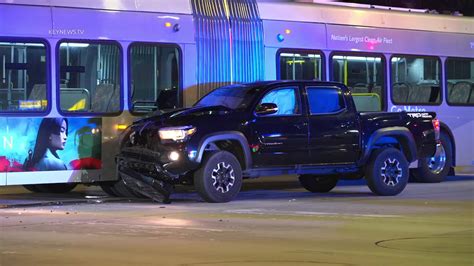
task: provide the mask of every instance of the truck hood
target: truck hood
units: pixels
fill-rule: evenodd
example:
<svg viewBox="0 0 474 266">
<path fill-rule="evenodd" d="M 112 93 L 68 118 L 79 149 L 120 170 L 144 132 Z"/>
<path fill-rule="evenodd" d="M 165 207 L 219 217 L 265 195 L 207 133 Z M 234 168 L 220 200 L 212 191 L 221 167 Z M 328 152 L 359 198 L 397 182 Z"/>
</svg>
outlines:
<svg viewBox="0 0 474 266">
<path fill-rule="evenodd" d="M 176 126 L 187 124 L 191 122 L 195 119 L 202 116 L 217 115 L 226 115 L 233 111 L 233 110 L 224 106 L 194 106 L 189 108 L 185 108 L 175 109 L 167 111 L 159 111 L 155 112 L 144 118 L 138 120 L 133 123 L 134 125 L 152 122 L 157 125 Z"/>
</svg>

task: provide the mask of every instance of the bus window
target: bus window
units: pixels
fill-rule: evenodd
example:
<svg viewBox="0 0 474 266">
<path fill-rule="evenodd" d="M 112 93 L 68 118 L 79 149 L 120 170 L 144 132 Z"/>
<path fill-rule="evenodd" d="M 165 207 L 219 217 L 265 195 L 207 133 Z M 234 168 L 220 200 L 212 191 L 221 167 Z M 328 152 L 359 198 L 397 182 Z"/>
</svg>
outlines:
<svg viewBox="0 0 474 266">
<path fill-rule="evenodd" d="M 47 95 L 47 56 L 45 44 L 41 43 L 36 43 L 0 42 L 0 112 L 42 112 L 46 110 L 48 106 Z"/>
<path fill-rule="evenodd" d="M 103 43 L 71 42 L 61 42 L 59 50 L 60 71 L 59 76 L 60 97 L 59 101 L 60 105 L 60 111 L 68 113 L 76 112 L 83 113 L 98 113 L 103 114 L 112 113 L 116 113 L 120 111 L 120 99 L 121 95 L 120 91 L 121 73 L 120 69 L 121 53 L 117 44 Z"/>
<path fill-rule="evenodd" d="M 338 54 L 336 53 L 332 55 L 332 80 L 343 83 L 351 90 L 358 111 L 381 111 L 385 105 L 385 80 L 385 70 L 383 62 L 383 57 L 379 56 L 359 54 L 350 55 L 346 54 Z"/>
<path fill-rule="evenodd" d="M 447 100 L 450 105 L 474 105 L 474 59 L 452 58 L 448 58 L 446 61 L 447 92 Z"/>
<path fill-rule="evenodd" d="M 280 67 L 279 72 L 279 80 L 322 80 L 322 70 L 323 66 L 321 53 L 317 52 L 303 51 L 291 51 L 286 49 L 279 52 L 278 55 Z"/>
<path fill-rule="evenodd" d="M 439 58 L 433 57 L 407 56 L 395 56 L 391 58 L 391 93 L 392 99 L 395 104 L 410 104 L 433 105 L 437 105 L 441 103 L 440 76 L 441 67 Z"/>
<path fill-rule="evenodd" d="M 148 112 L 157 110 L 177 108 L 179 104 L 179 100 L 180 80 L 181 76 L 180 71 L 180 54 L 178 45 L 170 45 L 142 43 L 132 43 L 129 53 L 130 59 L 129 71 L 131 72 L 130 89 L 131 100 L 130 104 L 132 112 L 139 113 Z"/>
</svg>

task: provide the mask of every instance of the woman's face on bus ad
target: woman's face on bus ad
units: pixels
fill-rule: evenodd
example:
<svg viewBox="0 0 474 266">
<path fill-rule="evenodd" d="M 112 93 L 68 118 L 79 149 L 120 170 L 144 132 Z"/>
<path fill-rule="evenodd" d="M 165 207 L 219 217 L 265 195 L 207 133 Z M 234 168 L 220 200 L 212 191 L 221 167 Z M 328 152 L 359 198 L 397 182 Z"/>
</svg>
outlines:
<svg viewBox="0 0 474 266">
<path fill-rule="evenodd" d="M 50 136 L 50 145 L 51 149 L 58 150 L 63 150 L 65 146 L 67 138 L 67 125 L 66 121 L 63 120 L 61 126 L 59 134 L 52 133 Z"/>
</svg>

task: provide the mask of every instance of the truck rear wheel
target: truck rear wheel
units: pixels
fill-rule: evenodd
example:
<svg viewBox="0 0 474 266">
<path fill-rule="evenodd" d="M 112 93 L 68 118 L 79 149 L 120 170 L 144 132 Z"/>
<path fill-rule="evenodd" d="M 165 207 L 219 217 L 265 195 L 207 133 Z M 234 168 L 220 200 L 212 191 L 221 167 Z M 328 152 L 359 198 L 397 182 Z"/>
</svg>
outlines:
<svg viewBox="0 0 474 266">
<path fill-rule="evenodd" d="M 194 173 L 194 181 L 195 187 L 199 195 L 207 202 L 216 203 L 228 202 L 234 199 L 240 191 L 242 184 L 242 172 L 240 163 L 232 153 L 225 151 L 218 151 L 216 152 L 212 152 L 206 155 L 202 162 L 202 167 Z"/>
<path fill-rule="evenodd" d="M 418 163 L 418 168 L 413 169 L 413 177 L 415 181 L 427 183 L 435 183 L 442 182 L 448 174 L 452 166 L 452 147 L 451 142 L 449 138 L 445 133 L 441 133 L 440 138 L 441 143 L 437 145 L 436 152 L 434 156 L 428 158 L 420 159 Z"/>
<path fill-rule="evenodd" d="M 299 178 L 300 184 L 307 190 L 314 193 L 323 193 L 331 191 L 337 184 L 338 180 L 338 178 L 331 176 L 325 176 L 305 175 L 300 175 Z"/>
<path fill-rule="evenodd" d="M 366 169 L 366 177 L 368 186 L 373 193 L 382 196 L 392 196 L 401 193 L 408 183 L 409 175 L 409 165 L 403 153 L 397 149 L 389 147 L 379 149 L 372 152 L 369 163 Z"/>
</svg>

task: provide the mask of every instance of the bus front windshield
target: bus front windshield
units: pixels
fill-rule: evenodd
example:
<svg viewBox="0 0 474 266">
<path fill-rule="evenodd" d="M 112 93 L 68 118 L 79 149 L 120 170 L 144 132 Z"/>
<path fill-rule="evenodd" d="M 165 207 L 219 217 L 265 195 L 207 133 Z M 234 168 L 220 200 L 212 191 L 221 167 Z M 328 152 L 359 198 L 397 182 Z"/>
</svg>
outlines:
<svg viewBox="0 0 474 266">
<path fill-rule="evenodd" d="M 254 96 L 254 92 L 253 87 L 242 85 L 233 85 L 231 86 L 221 87 L 214 90 L 206 95 L 197 102 L 194 106 L 198 107 L 217 106 L 224 106 L 233 110 L 240 109 L 245 109 L 251 102 Z"/>
</svg>

